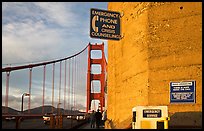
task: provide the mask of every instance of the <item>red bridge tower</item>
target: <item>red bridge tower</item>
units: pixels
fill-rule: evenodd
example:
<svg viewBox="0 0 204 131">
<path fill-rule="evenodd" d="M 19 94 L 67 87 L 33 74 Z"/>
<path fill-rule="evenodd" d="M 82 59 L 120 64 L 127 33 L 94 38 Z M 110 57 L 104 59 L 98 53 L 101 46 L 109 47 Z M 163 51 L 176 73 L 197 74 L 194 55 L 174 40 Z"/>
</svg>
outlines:
<svg viewBox="0 0 204 131">
<path fill-rule="evenodd" d="M 95 44 L 96 45 L 91 45 L 89 42 L 88 53 L 88 64 L 87 81 L 87 103 L 86 112 L 88 112 L 91 108 L 91 101 L 94 100 L 99 100 L 100 102 L 100 109 L 102 113 L 105 105 L 105 95 L 104 91 L 105 87 L 105 76 L 106 62 L 104 52 L 104 43 L 103 43 L 99 45 Z M 92 80 L 99 80 L 100 82 L 101 87 L 100 88 L 100 93 L 91 93 L 91 84 Z M 101 65 L 101 74 L 91 74 L 91 65 L 93 64 L 97 64 Z M 94 50 L 101 50 L 102 54 L 102 58 L 100 59 L 91 59 L 91 51 Z"/>
</svg>

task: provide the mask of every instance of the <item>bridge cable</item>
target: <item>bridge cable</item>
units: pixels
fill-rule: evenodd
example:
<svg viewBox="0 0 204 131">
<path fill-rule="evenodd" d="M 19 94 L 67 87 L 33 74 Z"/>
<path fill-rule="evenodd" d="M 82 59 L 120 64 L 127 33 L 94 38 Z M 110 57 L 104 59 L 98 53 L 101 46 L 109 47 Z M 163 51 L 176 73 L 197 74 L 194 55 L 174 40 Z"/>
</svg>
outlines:
<svg viewBox="0 0 204 131">
<path fill-rule="evenodd" d="M 43 62 L 34 64 L 30 64 L 19 66 L 10 67 L 6 67 L 2 68 L 2 72 L 9 72 L 10 71 L 23 69 L 27 68 L 31 68 L 44 65 L 49 64 L 55 63 L 65 60 L 70 59 L 82 53 L 86 50 L 87 47 L 88 49 L 89 43 L 83 50 L 71 56 L 64 58 L 60 59 L 47 62 Z"/>
<path fill-rule="evenodd" d="M 76 100 L 75 96 L 76 86 L 76 57 L 74 57 L 74 80 L 73 93 L 73 100 L 74 108 L 76 111 Z M 76 113 L 76 112 L 75 111 L 75 113 Z"/>
<path fill-rule="evenodd" d="M 30 68 L 29 71 L 29 97 L 28 108 L 28 112 L 30 115 L 30 111 L 31 97 L 31 92 L 32 78 L 32 68 Z"/>
<path fill-rule="evenodd" d="M 44 105 L 45 91 L 45 85 L 46 71 L 46 65 L 44 65 L 43 74 L 43 94 L 42 107 L 42 114 L 44 114 Z"/>
<path fill-rule="evenodd" d="M 77 89 L 77 84 L 78 86 L 77 82 L 78 84 L 77 79 L 77 55 L 75 58 L 75 87 L 74 100 L 74 105 L 77 110 L 76 103 L 77 103 L 76 99 Z"/>
<path fill-rule="evenodd" d="M 59 86 L 59 91 L 58 89 L 59 94 L 58 98 L 58 102 L 57 106 L 59 107 L 57 107 L 59 111 L 60 110 L 60 106 L 61 102 L 60 104 L 61 100 L 61 60 L 60 63 L 60 73 Z"/>
<path fill-rule="evenodd" d="M 74 83 L 73 78 L 74 78 L 73 75 L 74 75 L 73 64 L 74 58 L 72 58 L 72 64 L 71 62 L 72 66 L 72 84 L 71 88 L 72 86 L 71 95 L 71 99 L 72 97 L 71 104 L 72 104 L 71 111 L 73 107 L 73 84 L 74 86 L 73 81 Z"/>
<path fill-rule="evenodd" d="M 52 69 L 53 73 L 52 84 L 52 113 L 54 113 L 54 82 L 55 68 L 55 63 L 53 63 L 53 71 Z"/>
<path fill-rule="evenodd" d="M 71 91 L 70 84 L 71 80 L 70 80 L 71 78 L 70 74 L 71 76 L 70 69 L 70 62 L 71 60 L 69 58 L 68 62 L 69 60 L 68 65 L 68 111 L 70 108 L 70 98 L 71 100 L 70 95 L 70 89 Z"/>
<path fill-rule="evenodd" d="M 64 113 L 65 115 L 66 102 L 66 65 L 67 61 L 65 59 L 65 67 L 64 65 L 65 71 L 65 75 L 64 78 L 65 76 L 64 83 Z"/>
</svg>

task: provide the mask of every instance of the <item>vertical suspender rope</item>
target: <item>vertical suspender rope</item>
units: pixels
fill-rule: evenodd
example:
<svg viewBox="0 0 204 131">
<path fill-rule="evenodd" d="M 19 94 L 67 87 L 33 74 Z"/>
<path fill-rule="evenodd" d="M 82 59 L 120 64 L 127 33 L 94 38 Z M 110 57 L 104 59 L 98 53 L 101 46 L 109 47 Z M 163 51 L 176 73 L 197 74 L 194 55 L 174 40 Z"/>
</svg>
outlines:
<svg viewBox="0 0 204 131">
<path fill-rule="evenodd" d="M 67 61 L 65 59 L 65 76 L 64 83 L 65 81 L 64 86 L 64 113 L 65 115 L 66 102 L 66 63 Z"/>
<path fill-rule="evenodd" d="M 81 56 L 82 55 L 79 55 L 78 62 L 78 84 L 79 82 L 78 87 L 80 92 L 81 88 L 80 84 L 81 85 L 80 83 L 82 83 L 81 79 L 80 79 L 82 74 L 81 73 L 80 64 L 81 66 L 81 58 L 80 60 Z M 83 91 L 83 90 L 82 89 L 82 91 Z"/>
<path fill-rule="evenodd" d="M 84 76 L 84 78 L 86 78 L 84 81 L 84 83 L 85 85 L 87 81 L 87 73 L 88 67 L 86 62 L 88 61 L 85 62 L 83 58 L 83 63 L 84 67 L 83 65 L 82 69 Z M 86 51 L 86 55 L 85 59 L 87 60 L 88 54 L 88 50 Z M 86 91 L 87 91 L 86 89 L 85 92 L 85 99 L 86 101 L 87 95 Z M 88 102 L 85 101 L 85 106 L 86 108 L 86 103 Z M 84 54 L 83 57 L 85 56 Z M 86 65 L 86 66 L 85 67 L 85 65 Z"/>
<path fill-rule="evenodd" d="M 29 97 L 28 108 L 28 112 L 30 115 L 30 111 L 31 97 L 31 90 L 32 76 L 32 68 L 30 68 L 29 71 Z"/>
<path fill-rule="evenodd" d="M 78 91 L 80 89 L 80 87 L 79 89 L 80 84 L 78 84 L 82 82 L 79 80 L 79 59 L 80 55 L 79 54 L 78 58 L 76 72 L 77 70 L 77 80 L 76 78 L 77 86 Z M 77 104 L 77 98 L 76 100 L 76 106 Z M 80 92 L 76 92 L 78 93 Z"/>
<path fill-rule="evenodd" d="M 73 65 L 74 63 L 73 68 L 74 66 L 73 71 L 73 75 L 74 73 L 73 78 L 73 105 L 75 110 L 76 110 L 75 103 L 75 95 L 76 81 L 76 69 L 75 71 L 76 67 L 76 57 L 74 57 L 74 61 Z"/>
<path fill-rule="evenodd" d="M 81 63 L 80 66 L 81 64 L 80 69 L 81 69 L 81 73 L 80 77 L 81 75 L 81 80 L 85 86 L 86 83 L 83 82 L 87 80 L 85 79 L 86 80 L 82 79 L 87 77 L 86 76 L 84 72 L 84 70 L 85 70 L 87 69 L 83 68 L 85 65 L 84 61 L 83 63 L 84 59 L 83 60 L 84 54 L 83 56 L 84 51 L 81 56 L 81 61 L 80 59 Z M 84 90 L 84 100 L 86 100 L 86 86 L 83 87 L 85 87 Z M 84 107 L 86 107 L 86 101 L 84 101 Z"/>
<path fill-rule="evenodd" d="M 74 57 L 72 60 L 72 64 L 71 62 L 72 66 L 72 84 L 71 89 L 72 87 L 71 94 L 71 99 L 72 97 L 71 101 L 72 105 L 71 109 L 73 106 L 73 77 L 74 79 L 73 75 L 74 71 L 73 66 Z"/>
<path fill-rule="evenodd" d="M 52 86 L 52 113 L 54 113 L 54 79 L 55 67 L 55 63 L 53 63 L 53 73 Z"/>
<path fill-rule="evenodd" d="M 46 73 L 46 65 L 44 65 L 43 76 L 43 95 L 42 108 L 42 114 L 44 114 L 44 105 L 45 91 L 45 79 L 46 75 L 45 77 Z"/>
<path fill-rule="evenodd" d="M 73 97 L 73 105 L 75 111 L 75 99 L 74 101 L 75 97 L 74 95 L 75 91 L 75 58 L 74 56 L 73 63 L 73 95 L 72 93 Z"/>
<path fill-rule="evenodd" d="M 78 68 L 77 66 L 78 74 L 77 76 L 79 77 L 77 77 L 78 85 L 78 89 L 80 92 L 80 87 L 81 89 L 80 84 L 81 83 L 83 82 L 80 80 L 80 67 L 79 69 L 80 65 L 80 57 L 79 55 L 78 62 Z"/>
<path fill-rule="evenodd" d="M 73 79 L 74 77 L 73 82 L 74 85 L 73 86 L 73 102 L 74 108 L 76 111 L 75 102 L 75 95 L 76 81 L 76 57 L 74 57 L 74 67 L 73 71 L 74 69 L 74 74 Z"/>
<path fill-rule="evenodd" d="M 77 88 L 78 85 L 77 82 L 78 84 L 77 79 L 77 55 L 75 58 L 75 88 L 74 92 L 75 90 L 74 97 L 74 104 L 75 108 L 77 108 L 76 105 L 76 98 L 77 90 L 78 86 Z"/>
<path fill-rule="evenodd" d="M 60 75 L 59 88 L 59 99 L 58 103 L 59 105 L 61 101 L 60 100 L 61 96 L 60 98 L 61 92 L 61 60 L 60 62 Z"/>
<path fill-rule="evenodd" d="M 80 80 L 80 67 L 79 69 L 80 65 L 80 57 L 79 55 L 78 62 L 77 70 L 78 74 L 77 76 L 78 86 L 78 91 L 82 90 L 79 88 L 81 88 L 80 85 L 82 84 L 79 84 L 83 82 Z M 78 93 L 80 93 L 79 91 Z"/>
<path fill-rule="evenodd" d="M 5 106 L 6 108 L 5 113 L 8 113 L 8 100 L 9 88 L 9 84 L 10 72 L 6 72 L 6 91 L 5 102 Z"/>
<path fill-rule="evenodd" d="M 70 109 L 70 77 L 71 79 L 70 74 L 70 60 L 69 58 L 68 67 L 68 109 Z"/>
</svg>

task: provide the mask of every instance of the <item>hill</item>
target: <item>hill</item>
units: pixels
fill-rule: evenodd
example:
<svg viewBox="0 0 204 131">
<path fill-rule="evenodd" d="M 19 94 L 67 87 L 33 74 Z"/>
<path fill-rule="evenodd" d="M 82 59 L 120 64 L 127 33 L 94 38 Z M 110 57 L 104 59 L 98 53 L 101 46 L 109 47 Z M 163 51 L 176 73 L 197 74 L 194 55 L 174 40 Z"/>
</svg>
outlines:
<svg viewBox="0 0 204 131">
<path fill-rule="evenodd" d="M 33 114 L 42 114 L 42 106 L 38 107 L 35 108 L 31 109 L 30 108 L 30 113 Z M 8 107 L 8 112 L 9 114 L 13 114 L 16 115 L 20 113 L 21 112 L 12 108 Z M 53 112 L 52 111 L 52 106 L 44 106 L 44 114 L 47 113 Z M 65 110 L 65 114 L 79 113 L 81 112 L 77 110 L 73 111 L 69 110 Z M 4 106 L 2 106 L 2 114 L 4 114 L 6 110 L 6 107 Z M 56 110 L 58 109 L 54 107 L 54 113 L 57 113 L 58 110 Z M 64 109 L 60 108 L 60 113 L 61 111 L 64 115 Z M 26 113 L 24 114 L 28 113 L 28 110 L 26 110 L 22 112 Z"/>
</svg>

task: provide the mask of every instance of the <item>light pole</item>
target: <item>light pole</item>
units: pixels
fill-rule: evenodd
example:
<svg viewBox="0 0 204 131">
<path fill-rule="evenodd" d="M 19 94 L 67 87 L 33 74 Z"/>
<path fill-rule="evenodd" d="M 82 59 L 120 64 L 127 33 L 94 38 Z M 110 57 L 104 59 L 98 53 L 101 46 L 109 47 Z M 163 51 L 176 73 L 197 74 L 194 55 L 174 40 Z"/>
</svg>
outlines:
<svg viewBox="0 0 204 131">
<path fill-rule="evenodd" d="M 23 113 L 23 102 L 24 96 L 30 96 L 30 94 L 29 93 L 25 93 L 22 95 L 22 99 L 21 110 L 22 115 Z"/>
<path fill-rule="evenodd" d="M 73 111 L 72 109 L 75 107 L 71 107 L 71 129 L 73 124 L 72 118 L 73 119 L 74 119 L 73 114 L 72 110 Z"/>
<path fill-rule="evenodd" d="M 73 108 L 75 107 L 71 107 L 71 114 L 73 114 Z"/>
<path fill-rule="evenodd" d="M 58 129 L 59 127 L 60 129 L 60 112 L 59 105 L 62 103 L 58 103 L 57 106 L 57 117 L 56 121 L 57 119 L 57 124 L 56 124 Z"/>
</svg>

